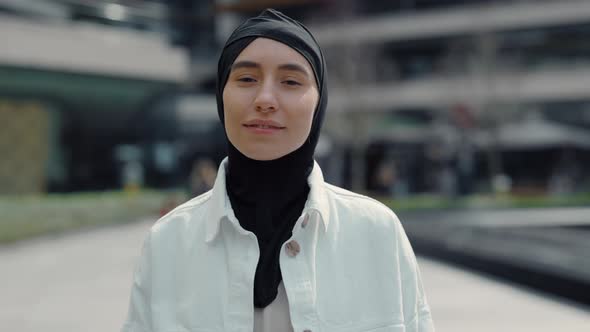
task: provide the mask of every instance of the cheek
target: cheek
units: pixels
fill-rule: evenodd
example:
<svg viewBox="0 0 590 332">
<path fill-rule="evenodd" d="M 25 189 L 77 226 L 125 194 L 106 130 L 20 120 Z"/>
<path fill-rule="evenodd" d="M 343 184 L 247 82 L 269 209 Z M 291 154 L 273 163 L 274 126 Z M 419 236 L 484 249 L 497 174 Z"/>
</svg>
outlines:
<svg viewBox="0 0 590 332">
<path fill-rule="evenodd" d="M 232 124 L 232 119 L 236 117 L 237 110 L 239 109 L 239 105 L 236 102 L 238 98 L 236 98 L 235 93 L 231 88 L 226 88 L 223 93 L 222 100 L 223 98 L 224 117 L 226 126 Z"/>
<path fill-rule="evenodd" d="M 224 124 L 225 130 L 228 136 L 233 138 L 235 131 L 235 123 L 239 121 L 236 117 L 237 116 L 236 111 L 236 105 L 234 104 L 234 100 L 230 97 L 231 93 L 225 89 L 223 93 L 223 98 L 224 120 Z"/>
<path fill-rule="evenodd" d="M 317 99 L 313 95 L 309 96 L 305 96 L 301 101 L 300 107 L 294 116 L 294 120 L 297 122 L 298 131 L 298 135 L 302 135 L 307 138 L 309 135 L 313 121 L 314 114 L 317 103 Z"/>
<path fill-rule="evenodd" d="M 251 103 L 253 99 L 251 91 L 247 89 L 241 89 L 233 87 L 228 85 L 224 90 L 222 98 L 224 106 L 224 111 L 227 113 L 239 113 L 247 108 L 247 106 Z"/>
<path fill-rule="evenodd" d="M 312 125 L 313 120 L 316 108 L 319 101 L 319 97 L 317 91 L 316 92 L 315 90 L 305 95 L 305 110 L 303 118 L 304 118 L 307 124 L 308 129 L 310 129 Z"/>
</svg>

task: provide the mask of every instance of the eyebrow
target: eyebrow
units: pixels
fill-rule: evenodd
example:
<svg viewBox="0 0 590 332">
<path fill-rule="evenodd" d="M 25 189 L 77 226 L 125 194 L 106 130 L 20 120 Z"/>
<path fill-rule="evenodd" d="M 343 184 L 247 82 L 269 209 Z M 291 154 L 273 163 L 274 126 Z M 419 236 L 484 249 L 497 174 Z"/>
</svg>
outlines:
<svg viewBox="0 0 590 332">
<path fill-rule="evenodd" d="M 309 74 L 307 70 L 305 68 L 298 64 L 290 63 L 286 63 L 288 64 L 283 64 L 278 67 L 280 70 L 295 71 L 299 72 L 307 76 L 309 76 Z"/>
<path fill-rule="evenodd" d="M 260 66 L 258 63 L 250 61 L 240 61 L 234 63 L 231 68 L 231 71 L 242 68 L 260 68 Z"/>
<path fill-rule="evenodd" d="M 309 77 L 308 71 L 302 66 L 298 64 L 292 63 L 288 63 L 284 64 L 278 65 L 278 69 L 281 70 L 294 71 L 299 72 Z M 231 70 L 232 71 L 242 68 L 257 68 L 258 70 L 262 66 L 258 63 L 251 61 L 243 60 L 245 61 L 240 61 L 236 62 L 232 65 Z"/>
</svg>

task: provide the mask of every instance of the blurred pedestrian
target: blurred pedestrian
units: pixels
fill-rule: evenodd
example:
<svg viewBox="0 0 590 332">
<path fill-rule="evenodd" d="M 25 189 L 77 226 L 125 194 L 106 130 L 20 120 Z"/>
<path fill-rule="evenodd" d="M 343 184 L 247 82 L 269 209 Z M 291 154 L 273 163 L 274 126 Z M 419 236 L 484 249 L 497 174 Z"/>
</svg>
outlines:
<svg viewBox="0 0 590 332">
<path fill-rule="evenodd" d="M 228 139 L 228 156 L 219 167 L 213 190 L 193 199 L 177 208 L 156 223 L 148 235 L 135 273 L 128 316 L 123 331 L 397 331 L 434 331 L 414 253 L 398 219 L 392 211 L 377 201 L 325 183 L 319 166 L 313 158 L 327 104 L 327 81 L 324 57 L 315 39 L 302 24 L 274 10 L 266 10 L 238 27 L 228 39 L 219 60 L 217 97 L 219 114 Z"/>
<path fill-rule="evenodd" d="M 191 198 L 195 197 L 209 190 L 213 187 L 215 180 L 217 171 L 214 163 L 211 159 L 205 158 L 199 158 L 193 162 L 189 179 L 189 194 Z"/>
</svg>

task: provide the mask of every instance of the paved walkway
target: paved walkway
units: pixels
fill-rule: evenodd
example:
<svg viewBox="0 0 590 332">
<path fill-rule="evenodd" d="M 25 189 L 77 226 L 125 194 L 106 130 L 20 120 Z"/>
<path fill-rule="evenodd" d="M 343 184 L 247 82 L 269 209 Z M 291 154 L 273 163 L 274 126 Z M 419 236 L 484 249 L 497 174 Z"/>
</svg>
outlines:
<svg viewBox="0 0 590 332">
<path fill-rule="evenodd" d="M 558 301 L 519 287 L 500 282 L 482 275 L 475 274 L 444 264 L 422 258 L 418 261 L 421 268 L 423 281 L 431 308 L 437 332 L 554 332 L 558 331 L 579 332 L 585 332 L 590 331 L 590 312 Z"/>
<path fill-rule="evenodd" d="M 0 248 L 0 331 L 37 332 L 95 332 L 118 331 L 126 314 L 133 267 L 144 236 L 152 221 L 147 221 L 56 237 L 48 237 Z M 426 289 L 431 305 L 438 332 L 538 331 L 589 331 L 590 321 L 589 313 L 520 289 L 424 259 L 419 259 Z"/>
<path fill-rule="evenodd" d="M 127 311 L 128 299 L 134 262 L 140 251 L 143 238 L 150 225 L 150 221 L 146 221 L 51 238 L 44 238 L 8 247 L 0 247 L 0 331 L 23 332 L 118 332 Z"/>
</svg>

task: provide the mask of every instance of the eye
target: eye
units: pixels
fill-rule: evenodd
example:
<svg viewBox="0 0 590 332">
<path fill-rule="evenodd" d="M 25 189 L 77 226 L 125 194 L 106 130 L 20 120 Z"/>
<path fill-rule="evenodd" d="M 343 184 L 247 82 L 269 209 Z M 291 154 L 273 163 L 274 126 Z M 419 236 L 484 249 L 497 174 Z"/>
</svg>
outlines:
<svg viewBox="0 0 590 332">
<path fill-rule="evenodd" d="M 242 78 L 238 78 L 237 81 L 247 83 L 252 83 L 257 81 L 254 78 L 250 77 L 240 77 Z"/>
<path fill-rule="evenodd" d="M 286 80 L 284 81 L 283 82 L 283 83 L 288 85 L 291 86 L 299 86 L 302 84 L 298 82 L 293 80 Z"/>
</svg>

